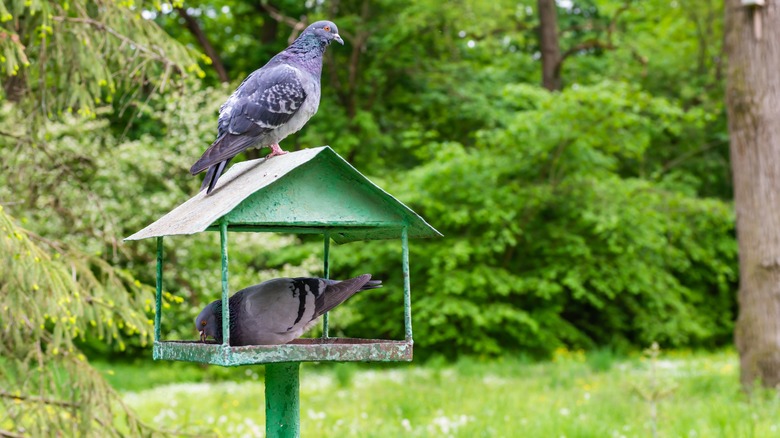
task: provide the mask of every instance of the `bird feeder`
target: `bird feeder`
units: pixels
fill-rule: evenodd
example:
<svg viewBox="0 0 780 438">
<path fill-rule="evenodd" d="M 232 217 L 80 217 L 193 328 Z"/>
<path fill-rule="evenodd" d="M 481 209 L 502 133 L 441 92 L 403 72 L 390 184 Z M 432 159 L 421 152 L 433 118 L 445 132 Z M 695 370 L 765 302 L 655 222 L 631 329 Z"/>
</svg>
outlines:
<svg viewBox="0 0 780 438">
<path fill-rule="evenodd" d="M 268 436 L 299 436 L 299 362 L 356 361 L 411 361 L 413 354 L 408 239 L 438 237 L 442 235 L 410 209 L 370 181 L 330 148 L 326 146 L 286 154 L 272 158 L 247 161 L 234 165 L 223 175 L 210 195 L 202 191 L 145 228 L 124 240 L 157 239 L 156 310 L 155 314 L 153 356 L 155 360 L 179 360 L 225 366 L 266 364 L 266 431 Z M 323 338 L 299 339 L 287 344 L 271 346 L 231 346 L 229 333 L 228 232 L 273 232 L 293 234 L 321 234 L 324 240 L 324 277 L 329 276 L 329 249 L 331 240 L 339 244 L 363 240 L 400 239 L 403 276 L 403 297 L 405 338 L 401 340 L 334 338 L 328 336 L 328 314 L 323 316 Z M 223 344 L 197 341 L 165 341 L 160 335 L 163 267 L 163 237 L 195 234 L 206 231 L 220 232 L 221 258 Z"/>
</svg>

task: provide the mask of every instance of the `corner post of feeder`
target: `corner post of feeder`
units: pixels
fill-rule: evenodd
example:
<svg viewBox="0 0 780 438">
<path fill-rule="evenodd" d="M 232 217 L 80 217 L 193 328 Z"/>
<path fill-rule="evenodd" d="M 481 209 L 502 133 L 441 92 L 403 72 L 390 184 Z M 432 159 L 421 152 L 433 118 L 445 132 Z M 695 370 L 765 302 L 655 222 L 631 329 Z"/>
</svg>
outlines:
<svg viewBox="0 0 780 438">
<path fill-rule="evenodd" d="M 330 237 L 329 231 L 326 230 L 324 233 L 324 251 L 323 272 L 324 278 L 329 279 L 329 259 Z M 323 333 L 322 338 L 329 338 L 329 313 L 325 313 L 323 316 Z"/>
<path fill-rule="evenodd" d="M 227 231 L 227 221 L 224 217 L 220 222 L 221 263 L 222 302 L 222 320 L 223 346 L 227 348 L 230 344 L 230 323 L 229 307 L 228 264 Z"/>
<path fill-rule="evenodd" d="M 411 301 L 409 261 L 408 229 L 408 225 L 405 224 L 402 230 L 402 266 L 404 290 L 404 314 L 405 340 L 410 342 L 413 340 L 412 331 L 411 306 Z"/>
<path fill-rule="evenodd" d="M 156 300 L 155 307 L 154 330 L 154 341 L 159 343 L 161 334 L 161 313 L 162 291 L 163 254 L 163 236 L 157 236 L 157 243 L 156 266 Z"/>
<path fill-rule="evenodd" d="M 266 436 L 270 438 L 296 438 L 300 436 L 300 415 L 299 380 L 300 362 L 290 363 L 271 363 L 266 365 L 265 376 L 266 422 Z"/>
</svg>

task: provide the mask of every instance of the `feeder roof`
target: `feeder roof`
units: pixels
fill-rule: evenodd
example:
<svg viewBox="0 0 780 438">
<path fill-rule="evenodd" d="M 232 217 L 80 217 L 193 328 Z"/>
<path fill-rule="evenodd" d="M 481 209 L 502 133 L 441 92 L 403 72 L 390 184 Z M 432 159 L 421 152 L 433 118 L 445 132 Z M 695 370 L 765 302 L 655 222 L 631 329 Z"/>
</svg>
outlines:
<svg viewBox="0 0 780 438">
<path fill-rule="evenodd" d="M 223 175 L 210 195 L 202 191 L 145 228 L 124 240 L 134 240 L 173 235 L 189 235 L 209 230 L 218 230 L 223 217 L 231 231 L 273 231 L 295 233 L 322 233 L 327 231 L 332 239 L 338 243 L 354 241 L 399 238 L 403 227 L 407 226 L 409 238 L 440 237 L 440 233 L 412 210 L 373 183 L 327 146 L 293 152 L 270 159 L 259 159 L 237 163 Z"/>
</svg>

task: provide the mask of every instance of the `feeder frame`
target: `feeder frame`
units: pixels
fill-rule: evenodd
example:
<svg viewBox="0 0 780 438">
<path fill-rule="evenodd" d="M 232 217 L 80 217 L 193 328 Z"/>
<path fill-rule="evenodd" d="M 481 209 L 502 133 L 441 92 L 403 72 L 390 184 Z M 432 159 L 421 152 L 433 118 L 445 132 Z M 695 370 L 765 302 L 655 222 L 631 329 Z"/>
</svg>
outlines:
<svg viewBox="0 0 780 438">
<path fill-rule="evenodd" d="M 236 164 L 225 173 L 210 196 L 201 192 L 144 229 L 124 240 L 135 240 L 156 237 L 156 292 L 153 359 L 189 361 L 225 366 L 266 364 L 266 435 L 270 437 L 298 437 L 300 433 L 299 404 L 299 377 L 300 361 L 412 361 L 413 343 L 408 238 L 440 237 L 442 235 L 410 209 L 367 179 L 331 149 L 326 146 L 286 154 L 270 160 L 260 159 Z M 237 232 L 273 232 L 323 235 L 323 276 L 330 278 L 330 240 L 340 243 L 364 240 L 401 238 L 404 317 L 404 340 L 333 338 L 329 336 L 329 314 L 323 315 L 323 337 L 318 339 L 298 339 L 288 344 L 271 346 L 230 346 L 228 231 Z M 218 231 L 220 236 L 223 340 L 222 344 L 185 341 L 162 341 L 161 336 L 162 292 L 163 286 L 164 236 L 196 234 L 204 231 Z"/>
</svg>

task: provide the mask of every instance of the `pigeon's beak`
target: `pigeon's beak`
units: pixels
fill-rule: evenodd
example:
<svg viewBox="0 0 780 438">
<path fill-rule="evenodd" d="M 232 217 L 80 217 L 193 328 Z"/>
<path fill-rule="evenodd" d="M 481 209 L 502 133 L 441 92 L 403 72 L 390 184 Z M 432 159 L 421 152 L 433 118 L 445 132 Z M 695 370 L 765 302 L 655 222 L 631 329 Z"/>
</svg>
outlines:
<svg viewBox="0 0 780 438">
<path fill-rule="evenodd" d="M 333 39 L 342 45 L 344 45 L 344 42 L 342 38 L 338 34 L 334 34 Z"/>
<path fill-rule="evenodd" d="M 207 338 L 207 335 L 206 335 L 204 330 L 200 330 L 199 332 L 200 336 L 200 340 L 205 343 Z"/>
</svg>

